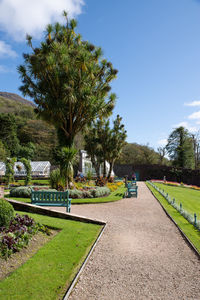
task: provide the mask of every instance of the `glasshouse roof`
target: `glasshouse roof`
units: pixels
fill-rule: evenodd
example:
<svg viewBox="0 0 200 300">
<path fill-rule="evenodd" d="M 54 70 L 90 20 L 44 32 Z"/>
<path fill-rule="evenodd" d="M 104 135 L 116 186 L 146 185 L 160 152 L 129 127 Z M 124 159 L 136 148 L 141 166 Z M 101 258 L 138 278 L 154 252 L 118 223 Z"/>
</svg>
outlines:
<svg viewBox="0 0 200 300">
<path fill-rule="evenodd" d="M 51 165 L 49 161 L 34 161 L 32 162 L 31 163 L 31 171 L 34 172 L 44 172 L 48 169 L 49 169 Z M 15 172 L 19 172 L 19 168 L 16 167 L 19 166 L 21 167 L 20 172 L 25 172 L 25 170 L 24 165 L 20 162 L 16 162 L 14 166 L 14 170 Z M 4 171 L 5 173 L 5 164 L 4 162 L 0 162 L 0 171 Z"/>
</svg>

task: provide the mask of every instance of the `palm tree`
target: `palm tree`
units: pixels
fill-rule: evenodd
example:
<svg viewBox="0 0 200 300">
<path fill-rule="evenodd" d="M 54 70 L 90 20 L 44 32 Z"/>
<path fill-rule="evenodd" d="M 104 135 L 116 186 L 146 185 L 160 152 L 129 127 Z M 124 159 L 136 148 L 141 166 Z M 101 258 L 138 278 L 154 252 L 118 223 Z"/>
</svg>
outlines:
<svg viewBox="0 0 200 300">
<path fill-rule="evenodd" d="M 65 184 L 67 185 L 63 188 L 69 188 L 69 184 L 73 179 L 74 172 L 73 168 L 73 164 L 75 163 L 77 151 L 74 147 L 68 148 L 70 147 L 63 147 L 60 152 L 59 155 L 60 166 L 60 170 L 61 178 L 62 176 L 65 180 Z"/>
</svg>

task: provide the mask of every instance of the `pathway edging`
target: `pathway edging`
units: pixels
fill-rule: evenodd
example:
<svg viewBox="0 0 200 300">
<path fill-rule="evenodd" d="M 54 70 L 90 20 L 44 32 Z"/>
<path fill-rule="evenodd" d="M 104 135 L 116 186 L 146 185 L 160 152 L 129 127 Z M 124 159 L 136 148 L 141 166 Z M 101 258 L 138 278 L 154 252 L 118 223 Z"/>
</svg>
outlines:
<svg viewBox="0 0 200 300">
<path fill-rule="evenodd" d="M 100 239 L 106 227 L 106 223 L 101 230 L 101 231 L 98 236 L 93 245 L 84 261 L 81 266 L 78 272 L 74 278 L 67 291 L 64 297 L 63 296 L 63 300 L 67 300 L 69 297 L 74 287 L 79 279 L 79 278 L 85 267 L 96 246 Z"/>
<path fill-rule="evenodd" d="M 193 244 L 181 229 L 176 222 L 167 211 L 162 204 L 153 193 L 150 188 L 146 185 L 153 196 L 158 202 L 164 211 L 165 213 L 168 217 L 175 225 L 185 240 L 186 242 L 189 246 L 194 252 L 200 261 L 200 254 L 196 248 Z"/>
</svg>

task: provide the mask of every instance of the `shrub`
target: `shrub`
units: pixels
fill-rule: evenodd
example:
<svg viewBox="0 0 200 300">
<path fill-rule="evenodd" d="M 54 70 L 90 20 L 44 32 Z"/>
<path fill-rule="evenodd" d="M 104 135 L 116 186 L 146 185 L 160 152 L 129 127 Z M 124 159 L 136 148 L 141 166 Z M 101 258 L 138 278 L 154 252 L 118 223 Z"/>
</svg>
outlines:
<svg viewBox="0 0 200 300">
<path fill-rule="evenodd" d="M 99 197 L 101 197 L 106 196 L 110 194 L 110 189 L 106 187 L 98 187 L 95 189 L 91 190 L 91 194 L 92 194 L 94 198 Z"/>
<path fill-rule="evenodd" d="M 61 176 L 60 171 L 60 169 L 56 169 L 52 171 L 50 175 L 50 184 L 51 188 L 62 191 L 64 190 L 65 182 L 65 180 L 63 176 Z"/>
<path fill-rule="evenodd" d="M 69 197 L 74 199 L 87 198 L 93 198 L 106 196 L 110 194 L 110 192 L 109 188 L 105 187 L 95 187 L 95 188 L 84 190 L 83 191 L 75 189 L 71 190 L 69 190 Z"/>
<path fill-rule="evenodd" d="M 69 197 L 74 199 L 78 199 L 83 198 L 83 192 L 79 190 L 75 189 L 71 190 L 69 190 Z"/>
<path fill-rule="evenodd" d="M 31 187 L 18 187 L 11 189 L 10 194 L 11 197 L 26 198 L 30 198 L 31 194 Z"/>
<path fill-rule="evenodd" d="M 5 227 L 9 226 L 11 220 L 14 216 L 14 211 L 13 207 L 7 200 L 1 199 L 0 200 L 0 227 L 5 226 Z"/>
</svg>

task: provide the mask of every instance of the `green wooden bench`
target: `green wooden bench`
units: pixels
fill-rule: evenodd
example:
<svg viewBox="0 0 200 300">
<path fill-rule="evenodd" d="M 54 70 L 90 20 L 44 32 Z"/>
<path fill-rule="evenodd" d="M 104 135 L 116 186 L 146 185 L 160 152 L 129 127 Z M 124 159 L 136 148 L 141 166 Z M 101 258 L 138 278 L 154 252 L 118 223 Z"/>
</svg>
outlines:
<svg viewBox="0 0 200 300">
<path fill-rule="evenodd" d="M 138 194 L 137 189 L 138 191 L 138 186 L 129 184 L 127 186 L 127 197 L 129 198 L 133 197 L 137 197 L 137 192 Z"/>
<path fill-rule="evenodd" d="M 68 191 L 62 192 L 38 191 L 32 191 L 31 194 L 31 203 L 36 205 L 43 206 L 53 206 L 66 207 L 66 211 L 70 213 L 71 209 L 71 200 L 69 197 L 69 193 Z"/>
</svg>

